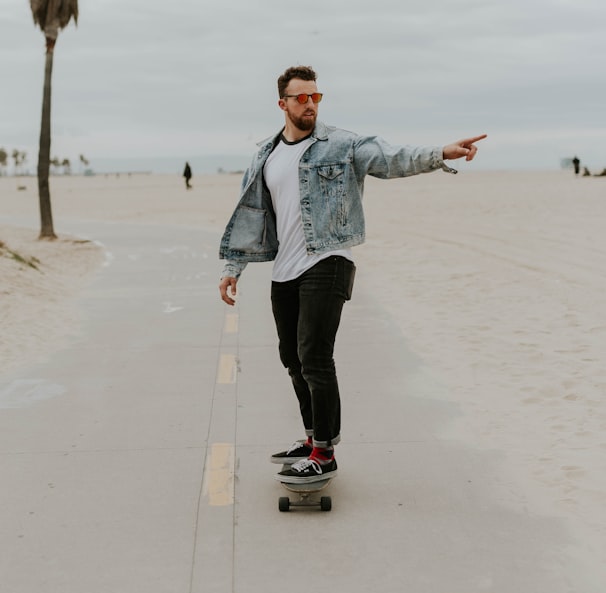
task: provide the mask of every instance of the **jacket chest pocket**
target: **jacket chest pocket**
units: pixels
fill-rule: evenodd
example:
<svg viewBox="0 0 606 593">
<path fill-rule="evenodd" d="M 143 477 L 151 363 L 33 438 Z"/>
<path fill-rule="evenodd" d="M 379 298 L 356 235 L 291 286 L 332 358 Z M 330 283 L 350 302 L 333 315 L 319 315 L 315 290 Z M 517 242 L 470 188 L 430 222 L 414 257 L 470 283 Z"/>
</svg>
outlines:
<svg viewBox="0 0 606 593">
<path fill-rule="evenodd" d="M 332 165 L 319 166 L 317 169 L 318 180 L 321 193 L 328 199 L 335 199 L 343 194 L 344 180 L 345 177 L 344 172 L 345 168 L 344 165 L 336 164 Z"/>
<path fill-rule="evenodd" d="M 341 164 L 337 164 L 333 165 L 325 165 L 317 167 L 317 172 L 320 178 L 320 181 L 329 184 L 333 182 L 338 182 L 340 179 L 342 183 L 342 180 L 345 166 Z"/>
</svg>

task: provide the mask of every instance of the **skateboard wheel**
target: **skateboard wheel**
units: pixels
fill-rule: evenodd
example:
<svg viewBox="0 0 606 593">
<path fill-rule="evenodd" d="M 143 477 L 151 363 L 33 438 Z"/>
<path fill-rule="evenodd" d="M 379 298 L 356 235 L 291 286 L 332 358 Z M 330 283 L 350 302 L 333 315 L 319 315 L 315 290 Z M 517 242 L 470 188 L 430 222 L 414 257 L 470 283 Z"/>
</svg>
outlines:
<svg viewBox="0 0 606 593">
<path fill-rule="evenodd" d="M 282 512 L 288 512 L 290 509 L 290 501 L 288 497 L 280 497 L 279 500 L 279 511 Z"/>
<path fill-rule="evenodd" d="M 330 511 L 332 507 L 332 502 L 331 497 L 327 496 L 323 496 L 320 500 L 320 507 L 322 511 Z"/>
</svg>

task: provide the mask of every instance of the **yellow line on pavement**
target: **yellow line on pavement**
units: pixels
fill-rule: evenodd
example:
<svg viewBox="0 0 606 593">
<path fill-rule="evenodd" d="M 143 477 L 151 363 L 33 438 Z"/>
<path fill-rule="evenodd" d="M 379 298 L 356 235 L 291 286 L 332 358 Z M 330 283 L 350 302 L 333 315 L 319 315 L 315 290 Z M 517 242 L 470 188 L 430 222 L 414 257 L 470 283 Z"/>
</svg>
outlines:
<svg viewBox="0 0 606 593">
<path fill-rule="evenodd" d="M 232 505 L 234 501 L 234 464 L 235 456 L 233 443 L 213 443 L 208 453 L 203 486 L 203 494 L 208 497 L 208 502 L 210 506 L 225 506 Z"/>
<path fill-rule="evenodd" d="M 217 377 L 217 384 L 232 384 L 236 382 L 237 365 L 236 361 L 236 357 L 234 354 L 222 353 L 219 362 Z"/>
<path fill-rule="evenodd" d="M 226 314 L 224 324 L 224 333 L 233 334 L 238 332 L 238 328 L 239 316 L 237 313 L 230 313 Z"/>
</svg>

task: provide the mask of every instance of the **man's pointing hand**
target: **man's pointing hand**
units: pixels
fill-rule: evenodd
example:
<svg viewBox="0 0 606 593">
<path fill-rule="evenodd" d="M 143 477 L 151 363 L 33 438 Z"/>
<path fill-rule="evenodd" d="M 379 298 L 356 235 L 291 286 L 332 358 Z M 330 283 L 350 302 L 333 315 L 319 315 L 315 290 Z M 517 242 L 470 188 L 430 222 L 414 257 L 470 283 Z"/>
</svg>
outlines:
<svg viewBox="0 0 606 593">
<path fill-rule="evenodd" d="M 443 160 L 453 160 L 465 157 L 466 161 L 470 161 L 475 157 L 477 150 L 475 143 L 487 137 L 488 135 L 484 134 L 475 137 L 461 140 L 445 146 L 443 148 Z"/>
</svg>

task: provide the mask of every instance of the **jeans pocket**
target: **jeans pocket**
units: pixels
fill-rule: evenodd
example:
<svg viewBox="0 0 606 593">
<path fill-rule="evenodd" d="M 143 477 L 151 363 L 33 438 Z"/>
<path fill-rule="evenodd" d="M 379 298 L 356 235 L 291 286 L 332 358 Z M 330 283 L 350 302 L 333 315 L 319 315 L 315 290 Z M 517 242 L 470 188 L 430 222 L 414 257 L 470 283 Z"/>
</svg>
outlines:
<svg viewBox="0 0 606 593">
<path fill-rule="evenodd" d="M 353 290 L 356 268 L 355 264 L 349 260 L 345 259 L 343 263 L 343 275 L 344 297 L 347 302 L 351 299 Z"/>
</svg>

